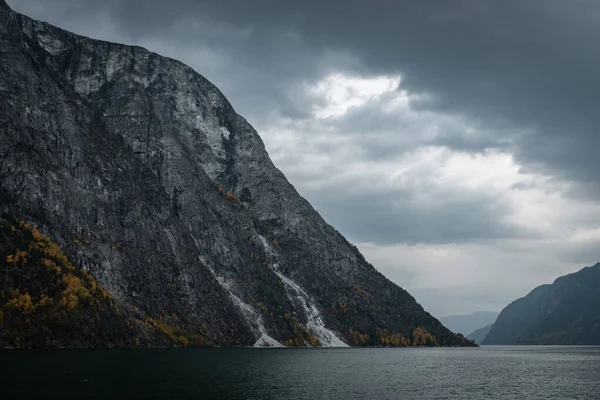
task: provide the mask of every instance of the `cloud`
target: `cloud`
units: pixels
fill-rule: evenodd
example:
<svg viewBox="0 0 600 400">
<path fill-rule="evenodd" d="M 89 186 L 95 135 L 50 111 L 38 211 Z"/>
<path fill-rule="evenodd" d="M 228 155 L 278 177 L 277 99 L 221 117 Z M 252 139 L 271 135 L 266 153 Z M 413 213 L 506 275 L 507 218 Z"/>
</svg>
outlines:
<svg viewBox="0 0 600 400">
<path fill-rule="evenodd" d="M 324 119 L 334 117 L 338 118 L 344 116 L 350 109 L 362 106 L 379 97 L 384 94 L 392 92 L 399 88 L 400 82 L 400 77 L 375 76 L 377 77 L 366 78 L 347 76 L 343 74 L 336 74 L 325 77 L 326 78 L 309 87 L 309 92 L 315 96 L 316 100 L 322 100 L 321 104 L 313 105 L 313 114 L 316 119 Z M 401 95 L 396 97 L 401 99 Z"/>
<path fill-rule="evenodd" d="M 498 309 L 539 284 L 598 260 L 600 213 L 597 200 L 600 190 L 600 168 L 597 99 L 600 77 L 596 70 L 600 57 L 594 40 L 600 33 L 600 3 L 590 0 L 562 1 L 506 0 L 404 2 L 382 1 L 366 3 L 362 0 L 285 2 L 273 0 L 242 1 L 76 0 L 8 0 L 15 9 L 84 35 L 142 46 L 187 63 L 216 84 L 234 105 L 259 131 L 274 162 L 332 225 L 360 245 L 369 260 L 439 315 L 473 311 L 475 307 Z"/>
<path fill-rule="evenodd" d="M 449 132 L 439 139 L 443 145 L 467 151 L 477 151 L 518 141 L 513 148 L 514 155 L 523 167 L 564 178 L 595 184 L 600 181 L 594 149 L 600 140 L 595 132 L 599 122 L 594 103 L 600 80 L 594 68 L 600 59 L 592 41 L 599 29 L 595 16 L 600 6 L 594 1 L 579 1 L 568 4 L 562 1 L 462 1 L 451 6 L 444 2 L 378 2 L 367 7 L 359 0 L 345 2 L 342 8 L 337 1 L 305 1 L 301 4 L 259 0 L 250 7 L 242 0 L 204 1 L 178 0 L 167 3 L 155 0 L 111 0 L 106 2 L 55 0 L 48 6 L 32 0 L 25 0 L 14 5 L 30 14 L 53 20 L 70 29 L 112 39 L 143 44 L 191 64 L 219 86 L 243 114 L 260 123 L 265 109 L 293 118 L 306 118 L 308 100 L 298 95 L 303 85 L 317 81 L 337 71 L 361 75 L 403 75 L 403 88 L 411 93 L 428 93 L 413 106 L 444 113 L 466 115 L 471 125 L 502 130 L 502 138 Z"/>
<path fill-rule="evenodd" d="M 500 311 L 507 303 L 525 295 L 538 285 L 552 283 L 557 276 L 576 271 L 591 263 L 584 261 L 589 257 L 599 257 L 600 253 L 596 241 L 573 247 L 571 243 L 560 238 L 524 242 L 512 240 L 504 241 L 493 246 L 474 243 L 429 245 L 377 245 L 370 243 L 359 243 L 358 247 L 368 259 L 378 266 L 380 271 L 406 289 L 429 311 L 437 317 L 451 315 L 459 309 L 462 314 L 483 310 Z"/>
<path fill-rule="evenodd" d="M 275 162 L 293 182 L 301 184 L 302 191 L 332 223 L 355 240 L 382 243 L 440 243 L 474 241 L 494 238 L 536 235 L 531 228 L 508 222 L 507 215 L 513 212 L 510 197 L 506 192 L 512 187 L 534 178 L 520 173 L 510 154 L 482 148 L 477 154 L 446 147 L 439 143 L 439 136 L 462 128 L 465 136 L 471 134 L 467 121 L 455 116 L 412 109 L 411 104 L 418 95 L 414 96 L 402 89 L 400 77 L 362 77 L 337 74 L 325 78 L 306 88 L 313 96 L 313 118 L 298 120 L 275 116 L 260 130 Z"/>
</svg>

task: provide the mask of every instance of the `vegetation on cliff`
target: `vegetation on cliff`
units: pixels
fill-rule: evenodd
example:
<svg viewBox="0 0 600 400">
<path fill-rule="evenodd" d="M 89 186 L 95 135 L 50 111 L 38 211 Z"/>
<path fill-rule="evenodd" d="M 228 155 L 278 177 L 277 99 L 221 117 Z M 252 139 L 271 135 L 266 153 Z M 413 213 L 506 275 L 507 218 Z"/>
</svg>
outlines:
<svg viewBox="0 0 600 400">
<path fill-rule="evenodd" d="M 72 264 L 59 246 L 36 228 L 22 221 L 11 222 L 0 218 L 0 267 L 2 282 L 0 292 L 0 347 L 25 348 L 70 347 L 134 347 L 139 346 L 208 345 L 209 341 L 200 335 L 187 332 L 168 323 L 162 318 L 143 317 L 143 313 L 133 308 L 122 310 L 108 292 L 99 285 L 89 272 Z M 75 236 L 73 244 L 80 244 L 82 239 Z"/>
</svg>

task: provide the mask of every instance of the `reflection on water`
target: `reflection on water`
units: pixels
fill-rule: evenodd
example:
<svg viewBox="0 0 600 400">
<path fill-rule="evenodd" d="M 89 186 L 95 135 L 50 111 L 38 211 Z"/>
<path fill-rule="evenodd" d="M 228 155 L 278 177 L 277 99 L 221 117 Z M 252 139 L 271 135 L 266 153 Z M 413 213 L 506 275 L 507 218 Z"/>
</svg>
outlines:
<svg viewBox="0 0 600 400">
<path fill-rule="evenodd" d="M 503 398 L 508 399 L 545 399 L 600 398 L 600 347 L 509 347 L 500 346 L 475 349 L 151 349 L 105 350 L 19 351 L 0 351 L 0 371 L 2 379 L 2 399 L 33 398 L 148 399 L 443 399 Z"/>
</svg>

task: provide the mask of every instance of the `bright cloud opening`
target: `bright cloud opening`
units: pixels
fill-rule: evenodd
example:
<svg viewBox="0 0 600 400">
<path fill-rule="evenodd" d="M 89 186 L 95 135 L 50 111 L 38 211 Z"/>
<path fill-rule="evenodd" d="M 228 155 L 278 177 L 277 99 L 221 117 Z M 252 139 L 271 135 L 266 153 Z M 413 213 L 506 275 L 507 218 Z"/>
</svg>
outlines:
<svg viewBox="0 0 600 400">
<path fill-rule="evenodd" d="M 306 87 L 312 113 L 310 118 L 294 119 L 274 116 L 259 129 L 274 161 L 327 220 L 360 245 L 367 258 L 393 280 L 420 298 L 429 299 L 426 307 L 439 315 L 470 309 L 469 302 L 461 300 L 463 291 L 477 292 L 483 287 L 491 288 L 484 295 L 489 296 L 487 308 L 499 310 L 508 301 L 525 294 L 536 285 L 550 281 L 554 277 L 576 269 L 588 262 L 579 255 L 593 259 L 600 237 L 589 215 L 600 215 L 597 205 L 568 197 L 568 185 L 551 176 L 545 176 L 520 167 L 509 147 L 474 150 L 452 146 L 452 139 L 459 137 L 463 143 L 478 143 L 497 134 L 473 125 L 466 117 L 411 107 L 411 102 L 424 96 L 401 89 L 401 76 L 358 77 L 337 72 Z M 453 308 L 442 307 L 447 302 L 453 303 Z"/>
<path fill-rule="evenodd" d="M 363 105 L 375 98 L 387 93 L 395 91 L 399 87 L 401 80 L 401 76 L 381 76 L 365 78 L 348 76 L 338 73 L 327 77 L 308 88 L 309 92 L 318 98 L 323 99 L 323 104 L 313 105 L 313 111 L 315 118 L 322 119 L 332 117 L 339 117 L 343 115 L 352 107 L 358 107 Z"/>
</svg>

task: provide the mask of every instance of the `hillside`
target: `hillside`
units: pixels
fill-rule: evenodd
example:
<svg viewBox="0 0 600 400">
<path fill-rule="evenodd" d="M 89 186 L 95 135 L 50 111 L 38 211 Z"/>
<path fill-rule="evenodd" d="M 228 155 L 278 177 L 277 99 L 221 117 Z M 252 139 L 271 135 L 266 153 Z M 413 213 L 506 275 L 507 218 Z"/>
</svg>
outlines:
<svg viewBox="0 0 600 400">
<path fill-rule="evenodd" d="M 600 263 L 590 267 L 586 267 L 578 272 L 561 277 L 555 280 L 553 284 L 539 286 L 526 296 L 513 302 L 502 311 L 497 320 L 482 344 L 493 345 L 528 344 L 561 345 L 577 344 L 582 345 L 600 344 L 600 270 Z"/>
<path fill-rule="evenodd" d="M 491 329 L 493 325 L 494 324 L 489 324 L 489 325 L 474 331 L 466 336 L 468 339 L 472 340 L 477 344 L 481 344 L 484 340 Z"/>
<path fill-rule="evenodd" d="M 23 309 L 12 308 L 2 327 L 3 342 L 15 347 L 90 346 L 130 346 L 138 340 L 150 346 L 195 344 L 228 346 L 469 345 L 473 343 L 451 332 L 424 310 L 407 292 L 381 275 L 340 233 L 327 224 L 272 163 L 257 132 L 231 105 L 216 87 L 186 65 L 139 48 L 85 38 L 16 13 L 0 0 L 0 212 L 6 226 L 20 226 L 20 221 L 52 242 L 74 268 L 72 274 L 87 285 L 94 281 L 110 298 L 111 309 L 104 303 L 92 302 L 80 318 L 66 319 L 83 332 L 80 339 L 58 344 L 46 333 L 32 333 L 14 323 L 28 318 L 39 327 L 38 314 L 17 316 Z M 39 280 L 32 274 L 21 280 L 22 269 L 12 269 L 11 253 L 25 251 L 5 237 L 0 270 L 6 268 L 0 305 L 6 311 L 16 292 L 39 302 L 45 294 L 52 300 L 58 314 L 63 315 L 59 291 L 67 290 L 54 280 Z M 100 320 L 111 334 L 92 340 L 87 335 Z M 146 338 L 138 330 L 138 318 L 148 324 Z M 113 306 L 127 312 L 117 318 L 112 310 Z M 39 259 L 33 266 L 45 273 Z M 100 307 L 110 314 L 92 313 Z M 135 328 L 122 330 L 122 323 Z M 28 341 L 18 340 L 27 333 Z"/>
</svg>

